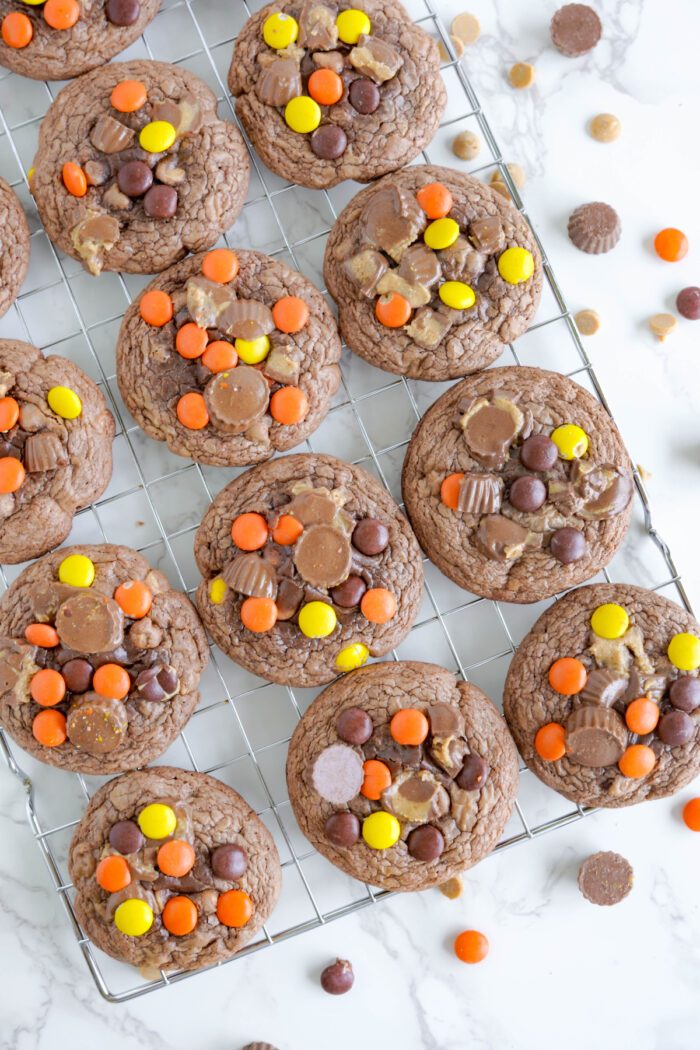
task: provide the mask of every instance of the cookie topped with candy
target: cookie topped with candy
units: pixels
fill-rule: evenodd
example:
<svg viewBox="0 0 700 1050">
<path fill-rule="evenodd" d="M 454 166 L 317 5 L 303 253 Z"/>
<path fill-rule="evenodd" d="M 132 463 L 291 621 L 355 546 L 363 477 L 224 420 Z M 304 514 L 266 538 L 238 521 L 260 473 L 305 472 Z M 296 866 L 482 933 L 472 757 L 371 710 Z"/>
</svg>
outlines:
<svg viewBox="0 0 700 1050">
<path fill-rule="evenodd" d="M 321 853 L 348 874 L 387 890 L 416 890 L 443 883 L 485 856 L 498 841 L 514 804 L 518 773 L 516 752 L 505 723 L 485 694 L 437 665 L 416 662 L 379 663 L 350 674 L 324 690 L 305 713 L 290 742 L 286 773 L 290 799 L 300 828 Z"/>
<path fill-rule="evenodd" d="M 194 608 L 185 595 L 173 590 L 163 573 L 153 569 L 141 555 L 126 547 L 105 544 L 61 549 L 29 565 L 8 588 L 0 603 L 0 722 L 18 744 L 43 762 L 91 775 L 122 771 L 140 766 L 159 756 L 179 733 L 198 703 L 198 681 L 209 655 L 206 638 Z"/>
<path fill-rule="evenodd" d="M 339 358 L 342 349 L 333 317 L 320 292 L 303 275 L 259 252 L 218 249 L 188 258 L 155 279 L 128 310 L 122 323 L 117 350 L 117 376 L 124 401 L 145 432 L 167 442 L 171 450 L 205 463 L 230 466 L 253 464 L 301 443 L 321 423 L 340 384 Z"/>
<path fill-rule="evenodd" d="M 690 782 L 700 771 L 700 626 L 685 610 L 657 593 L 630 585 L 600 584 L 572 591 L 546 611 L 521 643 L 511 664 L 504 694 L 504 713 L 524 760 L 543 781 L 582 805 L 617 807 L 671 795 Z"/>
<path fill-rule="evenodd" d="M 431 139 L 437 128 L 446 100 L 436 42 L 419 26 L 413 23 L 398 0 L 360 0 L 352 4 L 330 0 L 276 0 L 251 17 L 238 36 L 229 73 L 229 86 L 236 100 L 236 111 L 257 152 L 271 170 L 297 184 L 317 188 L 330 187 L 345 179 L 366 182 L 409 163 Z"/>
<path fill-rule="evenodd" d="M 193 970 L 226 960 L 251 940 L 267 920 L 277 900 L 281 884 L 280 862 L 271 834 L 247 803 L 231 788 L 208 775 L 167 767 L 159 767 L 128 773 L 105 784 L 93 796 L 75 832 L 69 851 L 69 872 L 77 892 L 75 907 L 78 920 L 95 945 L 115 958 L 134 964 L 147 976 L 157 976 L 159 970 Z"/>
<path fill-rule="evenodd" d="M 212 501 L 195 538 L 195 557 L 203 579 L 195 596 L 204 622 L 219 646 L 234 660 L 263 678 L 284 684 L 306 686 L 322 684 L 396 647 L 408 632 L 420 605 L 423 576 L 420 552 L 412 532 L 390 495 L 365 471 L 329 456 L 305 454 L 283 457 L 252 469 L 234 480 Z"/>
<path fill-rule="evenodd" d="M 339 215 L 327 242 L 323 269 L 327 285 L 338 306 L 341 333 L 352 350 L 379 368 L 418 379 L 443 380 L 458 377 L 488 366 L 530 324 L 538 306 L 542 285 L 542 262 L 533 234 L 523 216 L 499 193 L 470 176 L 444 167 L 415 165 L 388 176 L 357 194 Z"/>
</svg>

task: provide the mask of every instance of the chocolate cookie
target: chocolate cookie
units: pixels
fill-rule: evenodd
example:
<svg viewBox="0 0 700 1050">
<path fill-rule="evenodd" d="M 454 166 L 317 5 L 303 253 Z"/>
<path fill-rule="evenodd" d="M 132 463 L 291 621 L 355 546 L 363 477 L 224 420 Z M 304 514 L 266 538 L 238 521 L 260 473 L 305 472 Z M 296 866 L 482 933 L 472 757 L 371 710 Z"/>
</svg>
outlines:
<svg viewBox="0 0 700 1050">
<path fill-rule="evenodd" d="M 576 589 L 547 609 L 521 643 L 510 666 L 504 692 L 504 713 L 525 762 L 540 779 L 568 798 L 583 805 L 617 807 L 670 795 L 687 785 L 700 771 L 700 746 L 698 728 L 700 717 L 700 626 L 686 611 L 662 596 L 637 586 L 602 584 Z"/>
<path fill-rule="evenodd" d="M 27 272 L 30 253 L 30 236 L 25 216 L 21 204 L 9 185 L 0 177 L 0 318 L 4 315 L 17 297 Z"/>
<path fill-rule="evenodd" d="M 46 4 L 37 0 L 0 0 L 0 20 L 2 27 L 0 42 L 0 64 L 21 75 L 40 80 L 62 80 L 77 76 L 107 62 L 138 38 L 160 9 L 160 0 L 99 0 L 95 3 L 79 3 L 75 0 L 47 0 Z"/>
<path fill-rule="evenodd" d="M 236 112 L 261 159 L 273 172 L 295 183 L 314 188 L 327 188 L 347 179 L 365 182 L 410 163 L 433 138 L 447 100 L 436 42 L 419 26 L 412 23 L 405 9 L 395 0 L 357 0 L 355 7 L 321 0 L 277 0 L 252 16 L 238 36 L 227 81 L 236 100 Z"/>
<path fill-rule="evenodd" d="M 77 259 L 94 275 L 103 269 L 147 274 L 161 271 L 191 252 L 209 248 L 233 223 L 243 204 L 248 186 L 249 159 L 237 127 L 218 118 L 215 95 L 205 83 L 183 67 L 141 60 L 107 65 L 68 85 L 60 92 L 41 123 L 32 189 L 48 237 L 62 250 Z"/>
<path fill-rule="evenodd" d="M 123 771 L 144 765 L 164 752 L 186 723 L 198 702 L 198 678 L 209 657 L 205 635 L 192 604 L 139 554 L 127 547 L 105 544 L 60 549 L 29 565 L 10 586 L 0 602 L 0 722 L 23 749 L 42 761 L 66 769 L 96 775 Z"/>
<path fill-rule="evenodd" d="M 488 370 L 454 385 L 427 411 L 413 435 L 404 462 L 402 483 L 405 506 L 420 544 L 437 567 L 453 581 L 476 594 L 496 600 L 525 603 L 538 601 L 592 577 L 611 560 L 627 532 L 634 488 L 631 463 L 613 421 L 594 397 L 567 377 L 536 368 L 506 367 Z"/>
<path fill-rule="evenodd" d="M 281 887 L 281 867 L 271 833 L 241 796 L 228 786 L 205 774 L 164 766 L 127 773 L 103 785 L 93 796 L 71 842 L 68 861 L 69 873 L 77 892 L 75 908 L 78 921 L 95 945 L 111 956 L 140 968 L 142 972 L 193 970 L 227 960 L 252 939 L 272 913 Z"/>
<path fill-rule="evenodd" d="M 338 305 L 341 333 L 351 349 L 370 363 L 385 370 L 423 380 L 448 380 L 485 367 L 499 356 L 506 345 L 526 330 L 536 312 L 542 289 L 542 262 L 535 240 L 525 219 L 504 196 L 468 175 L 443 167 L 416 165 L 387 177 L 357 194 L 339 215 L 326 244 L 324 271 L 327 287 Z"/>
<path fill-rule="evenodd" d="M 203 621 L 219 646 L 236 662 L 269 681 L 298 686 L 317 686 L 394 648 L 406 636 L 418 611 L 422 595 L 423 572 L 420 551 L 411 530 L 390 495 L 366 471 L 326 455 L 300 454 L 279 458 L 245 472 L 222 490 L 210 506 L 195 537 L 195 558 L 203 578 L 195 596 Z"/>
<path fill-rule="evenodd" d="M 419 890 L 440 884 L 481 860 L 496 844 L 513 809 L 518 779 L 517 754 L 505 722 L 484 693 L 433 663 L 389 662 L 373 665 L 346 676 L 323 691 L 305 713 L 290 742 L 287 764 L 288 794 L 301 830 L 324 856 L 351 876 L 389 890 Z"/>
<path fill-rule="evenodd" d="M 153 438 L 166 441 L 172 451 L 205 463 L 231 466 L 253 464 L 301 443 L 315 430 L 325 416 L 341 379 L 338 362 L 342 348 L 333 317 L 319 291 L 303 276 L 283 264 L 257 252 L 217 249 L 205 255 L 191 256 L 154 280 L 130 308 L 123 319 L 117 350 L 117 375 L 122 397 L 139 424 Z"/>
<path fill-rule="evenodd" d="M 73 362 L 57 355 L 46 357 L 37 348 L 20 341 L 0 340 L 0 562 L 16 564 L 39 556 L 62 542 L 70 531 L 75 513 L 98 498 L 106 489 L 112 473 L 112 446 L 115 424 L 102 393 L 92 380 Z"/>
</svg>

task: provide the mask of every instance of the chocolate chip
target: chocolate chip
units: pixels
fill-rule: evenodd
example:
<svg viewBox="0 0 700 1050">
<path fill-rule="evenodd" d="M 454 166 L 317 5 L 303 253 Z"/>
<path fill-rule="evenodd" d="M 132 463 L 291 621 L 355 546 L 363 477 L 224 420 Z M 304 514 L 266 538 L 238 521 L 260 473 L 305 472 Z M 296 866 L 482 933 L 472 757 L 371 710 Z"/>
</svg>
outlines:
<svg viewBox="0 0 700 1050">
<path fill-rule="evenodd" d="M 335 995 L 344 994 L 350 990 L 354 982 L 354 975 L 350 961 L 337 959 L 335 963 L 330 965 L 323 970 L 320 979 L 322 987 L 327 993 Z"/>
<path fill-rule="evenodd" d="M 585 898 L 595 904 L 608 906 L 619 903 L 632 889 L 634 874 L 632 867 L 623 856 L 610 851 L 596 853 L 589 857 L 581 864 L 578 875 L 578 886 Z"/>
<path fill-rule="evenodd" d="M 586 553 L 587 544 L 583 533 L 571 527 L 564 527 L 553 532 L 550 542 L 550 552 L 561 564 L 569 564 L 580 560 Z"/>
<path fill-rule="evenodd" d="M 370 715 L 360 707 L 351 707 L 343 710 L 338 716 L 336 722 L 336 731 L 341 740 L 351 745 L 360 746 L 367 742 L 372 735 L 374 727 Z"/>
<path fill-rule="evenodd" d="M 475 754 L 469 754 L 466 757 L 461 770 L 455 779 L 457 784 L 462 790 L 469 791 L 473 791 L 480 790 L 483 786 L 487 779 L 490 769 L 487 763 L 479 756 Z"/>
<path fill-rule="evenodd" d="M 128 716 L 125 704 L 121 701 L 100 696 L 95 693 L 88 693 L 70 709 L 67 719 L 66 731 L 71 743 L 78 749 L 93 755 L 110 753 L 119 747 L 124 739 L 128 724 Z"/>
<path fill-rule="evenodd" d="M 356 752 L 344 744 L 334 744 L 324 749 L 314 761 L 311 777 L 314 789 L 321 797 L 332 804 L 341 805 L 348 803 L 359 793 L 364 777 L 362 760 Z"/>
<path fill-rule="evenodd" d="M 324 828 L 326 837 L 331 844 L 339 848 L 349 848 L 359 840 L 360 832 L 360 823 L 358 817 L 354 814 L 349 812 L 333 813 L 326 821 Z"/>
<path fill-rule="evenodd" d="M 429 862 L 435 860 L 442 854 L 445 844 L 444 838 L 439 829 L 431 825 L 424 825 L 413 830 L 409 835 L 407 841 L 407 848 L 410 855 L 418 861 Z"/>
<path fill-rule="evenodd" d="M 126 855 L 134 853 L 141 849 L 144 843 L 144 837 L 138 826 L 134 821 L 128 820 L 122 820 L 112 826 L 109 833 L 109 841 L 112 848 L 122 855 Z"/>
<path fill-rule="evenodd" d="M 92 678 L 93 670 L 91 665 L 87 660 L 76 658 L 69 661 L 60 669 L 66 684 L 66 688 L 71 692 L 76 693 L 83 693 L 89 690 Z"/>
<path fill-rule="evenodd" d="M 695 722 L 684 710 L 673 710 L 663 715 L 658 724 L 657 733 L 661 741 L 669 747 L 681 746 L 691 740 L 695 732 Z"/>
<path fill-rule="evenodd" d="M 142 699 L 155 702 L 169 700 L 177 693 L 179 685 L 179 678 L 174 668 L 162 663 L 157 663 L 141 672 L 136 679 L 136 690 Z"/>
<path fill-rule="evenodd" d="M 676 301 L 676 306 L 679 313 L 685 318 L 691 320 L 696 320 L 700 319 L 700 287 L 690 286 L 682 290 L 678 295 Z"/>
<path fill-rule="evenodd" d="M 141 12 L 141 5 L 139 0 L 107 0 L 105 7 L 105 13 L 108 21 L 114 25 L 122 27 L 131 26 L 137 22 Z"/>
<path fill-rule="evenodd" d="M 383 552 L 389 543 L 389 534 L 387 526 L 377 518 L 365 518 L 358 522 L 352 534 L 352 542 L 356 549 L 366 556 L 374 556 Z"/>
<path fill-rule="evenodd" d="M 143 195 L 153 184 L 153 172 L 146 162 L 138 160 L 131 160 L 123 164 L 120 168 L 117 175 L 117 184 L 122 193 L 131 198 L 137 198 Z"/>
<path fill-rule="evenodd" d="M 333 602 L 342 608 L 352 608 L 358 606 L 367 588 L 364 580 L 360 577 L 355 575 L 351 575 L 341 584 L 330 591 L 330 596 Z"/>
<path fill-rule="evenodd" d="M 688 713 L 691 712 L 700 705 L 700 679 L 687 676 L 683 676 L 674 681 L 670 689 L 669 697 L 672 704 L 675 708 Z"/>
<path fill-rule="evenodd" d="M 529 513 L 535 512 L 543 505 L 547 497 L 547 489 L 541 479 L 528 475 L 517 478 L 511 485 L 508 498 L 512 506 L 519 511 Z"/>
<path fill-rule="evenodd" d="M 349 99 L 350 103 L 357 112 L 363 115 L 368 115 L 374 113 L 379 106 L 381 98 L 379 89 L 376 84 L 369 80 L 364 78 L 357 78 L 351 84 L 349 90 Z"/>
<path fill-rule="evenodd" d="M 236 844 L 230 843 L 216 847 L 211 854 L 211 865 L 213 873 L 216 877 L 226 881 L 234 881 L 240 878 L 246 870 L 248 863 L 248 857 L 244 848 Z"/>
<path fill-rule="evenodd" d="M 160 219 L 169 219 L 175 215 L 178 203 L 178 193 L 173 187 L 162 185 L 153 185 L 144 198 L 144 210 L 149 217 Z"/>
<path fill-rule="evenodd" d="M 523 443 L 520 453 L 520 461 L 528 470 L 543 471 L 551 469 L 557 461 L 558 457 L 557 445 L 545 434 L 535 434 L 528 437 Z"/>
<path fill-rule="evenodd" d="M 109 652 L 121 645 L 123 640 L 123 613 L 116 601 L 109 596 L 87 592 L 80 592 L 64 601 L 57 612 L 55 626 L 63 645 L 68 649 L 78 652 L 91 654 Z"/>
<path fill-rule="evenodd" d="M 318 127 L 311 135 L 310 144 L 312 151 L 317 157 L 328 160 L 339 158 L 345 151 L 347 147 L 347 135 L 341 127 L 333 124 L 326 124 Z"/>
</svg>

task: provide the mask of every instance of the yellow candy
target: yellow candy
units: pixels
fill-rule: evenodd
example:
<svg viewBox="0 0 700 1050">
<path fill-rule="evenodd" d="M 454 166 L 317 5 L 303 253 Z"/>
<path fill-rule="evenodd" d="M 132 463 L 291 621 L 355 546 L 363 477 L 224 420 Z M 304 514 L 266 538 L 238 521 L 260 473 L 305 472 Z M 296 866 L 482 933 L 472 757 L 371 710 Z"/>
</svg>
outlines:
<svg viewBox="0 0 700 1050">
<path fill-rule="evenodd" d="M 687 632 L 683 632 L 673 636 L 668 646 L 667 653 L 669 659 L 674 666 L 683 671 L 692 671 L 700 667 L 700 638 Z"/>
<path fill-rule="evenodd" d="M 82 412 L 82 403 L 80 398 L 74 391 L 67 387 L 63 386 L 55 386 L 48 391 L 47 398 L 48 405 L 56 414 L 65 419 L 71 420 L 80 416 Z"/>
<path fill-rule="evenodd" d="M 356 669 L 364 665 L 368 659 L 369 655 L 369 650 L 363 643 L 353 643 L 340 650 L 337 655 L 335 663 L 339 671 L 346 672 Z"/>
<path fill-rule="evenodd" d="M 629 627 L 629 617 L 626 611 L 622 606 L 612 603 L 606 603 L 596 608 L 591 617 L 591 627 L 594 633 L 603 639 L 616 639 L 622 637 Z"/>
<path fill-rule="evenodd" d="M 371 30 L 371 22 L 367 14 L 363 11 L 356 9 L 349 9 L 340 13 L 336 19 L 336 24 L 340 40 L 347 44 L 356 44 L 361 34 L 370 34 Z"/>
<path fill-rule="evenodd" d="M 315 100 L 307 96 L 296 96 L 289 101 L 285 108 L 285 120 L 288 126 L 294 131 L 301 134 L 312 132 L 319 126 L 321 119 L 321 109 Z"/>
<path fill-rule="evenodd" d="M 443 303 L 449 307 L 456 310 L 465 310 L 471 308 L 475 302 L 475 294 L 472 288 L 465 283 L 457 281 L 447 281 L 440 286 L 439 291 L 439 296 Z"/>
<path fill-rule="evenodd" d="M 432 250 L 441 250 L 450 247 L 457 239 L 460 233 L 458 224 L 454 219 L 445 217 L 436 220 L 429 224 L 424 233 L 424 241 Z"/>
<path fill-rule="evenodd" d="M 46 2 L 44 1 L 46 0 L 23 0 L 23 2 L 29 5 L 34 6 L 38 6 Z"/>
<path fill-rule="evenodd" d="M 505 250 L 499 258 L 498 263 L 499 274 L 507 283 L 515 285 L 526 281 L 532 277 L 534 270 L 534 259 L 531 252 L 521 247 L 512 247 Z"/>
<path fill-rule="evenodd" d="M 387 849 L 394 845 L 400 836 L 401 829 L 400 824 L 396 817 L 384 811 L 378 811 L 368 816 L 364 821 L 362 827 L 363 840 L 372 848 L 378 850 Z"/>
<path fill-rule="evenodd" d="M 154 918 L 153 911 L 146 901 L 134 898 L 123 901 L 117 908 L 114 914 L 114 924 L 120 932 L 128 936 L 137 937 L 144 935 L 151 928 Z"/>
<path fill-rule="evenodd" d="M 95 568 L 93 562 L 85 555 L 73 554 L 64 559 L 60 564 L 58 570 L 58 575 L 60 582 L 76 587 L 88 588 L 92 585 L 95 575 Z"/>
<path fill-rule="evenodd" d="M 239 338 L 235 338 L 235 348 L 240 359 L 246 364 L 251 365 L 259 363 L 266 358 L 270 350 L 270 342 L 268 336 L 264 335 L 254 340 L 246 340 Z"/>
<path fill-rule="evenodd" d="M 336 613 L 332 607 L 323 601 L 312 601 L 301 608 L 298 617 L 299 627 L 304 635 L 309 638 L 323 638 L 329 636 L 335 628 L 337 621 Z"/>
<path fill-rule="evenodd" d="M 153 153 L 166 152 L 173 144 L 176 137 L 176 131 L 173 125 L 166 121 L 153 121 L 144 126 L 139 135 L 139 142 L 141 147 L 148 152 Z"/>
<path fill-rule="evenodd" d="M 587 452 L 589 445 L 588 436 L 582 428 L 574 424 L 566 424 L 556 428 L 551 434 L 551 439 L 557 447 L 560 457 L 565 460 L 579 459 Z"/>
<path fill-rule="evenodd" d="M 214 604 L 221 604 L 224 600 L 227 590 L 227 586 L 224 580 L 220 576 L 211 582 L 209 592 L 210 601 Z"/>
<path fill-rule="evenodd" d="M 161 803 L 153 803 L 145 807 L 138 816 L 138 824 L 145 837 L 156 840 L 166 838 L 174 833 L 177 822 L 176 815 L 171 807 Z"/>
<path fill-rule="evenodd" d="M 263 37 L 267 45 L 274 49 L 283 49 L 295 42 L 298 36 L 299 28 L 297 21 L 291 16 L 281 12 L 270 15 L 266 20 L 263 26 Z"/>
</svg>

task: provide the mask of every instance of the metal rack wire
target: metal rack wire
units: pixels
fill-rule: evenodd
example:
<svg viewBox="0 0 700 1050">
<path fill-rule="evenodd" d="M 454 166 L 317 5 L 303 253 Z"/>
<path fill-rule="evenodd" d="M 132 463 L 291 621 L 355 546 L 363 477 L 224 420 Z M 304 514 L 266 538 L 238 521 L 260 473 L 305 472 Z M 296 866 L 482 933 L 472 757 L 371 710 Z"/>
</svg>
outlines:
<svg viewBox="0 0 700 1050">
<path fill-rule="evenodd" d="M 98 381 L 110 401 L 118 424 L 113 481 L 100 502 L 76 516 L 70 542 L 125 542 L 137 548 L 184 590 L 192 591 L 198 579 L 192 555 L 193 534 L 208 502 L 237 471 L 205 468 L 174 456 L 141 434 L 121 402 L 114 376 L 113 349 L 121 314 L 148 279 L 104 273 L 97 282 L 53 247 L 38 223 L 24 175 L 31 162 L 40 121 L 60 86 L 34 83 L 7 74 L 0 79 L 0 173 L 19 193 L 32 224 L 32 264 L 21 297 L 0 324 L 0 337 L 22 338 L 74 359 Z M 284 870 L 281 901 L 260 937 L 236 958 L 353 912 L 387 895 L 342 875 L 308 846 L 296 826 L 286 793 L 284 766 L 288 737 L 316 691 L 272 686 L 240 669 L 212 645 L 211 663 L 202 680 L 202 700 L 186 729 L 160 761 L 213 774 L 241 791 L 275 835 Z M 547 603 L 514 607 L 477 598 L 454 586 L 426 561 L 426 600 L 408 640 L 391 656 L 433 660 L 476 682 L 497 701 L 512 652 Z M 344 350 L 342 385 L 328 418 L 304 446 L 311 451 L 328 451 L 370 469 L 400 501 L 400 467 L 407 441 L 422 412 L 442 390 L 439 384 L 421 384 L 380 372 Z M 0 746 L 10 768 L 25 787 L 28 821 L 99 993 L 110 1002 L 122 1002 L 197 974 L 174 973 L 134 980 L 136 971 L 109 958 L 88 941 L 76 921 L 66 866 L 67 846 L 86 802 L 105 778 L 68 774 L 32 760 L 0 731 Z M 320 262 L 329 228 L 356 185 L 317 193 L 286 184 L 263 168 L 251 150 L 252 185 L 241 217 L 224 242 L 256 247 L 291 264 L 322 286 Z M 155 57 L 189 67 L 214 87 L 224 116 L 236 120 L 225 77 L 236 31 L 263 0 L 246 0 L 233 10 L 221 0 L 168 0 L 142 39 L 121 57 Z M 426 163 L 451 163 L 447 140 L 467 126 L 479 131 L 490 158 L 469 170 L 478 177 L 498 169 L 518 209 L 530 221 L 475 92 L 429 0 L 407 0 L 412 17 L 443 43 L 451 59 L 442 65 L 450 102 L 440 130 L 422 158 Z M 503 357 L 509 363 L 539 365 L 573 376 L 608 406 L 540 242 L 546 279 L 544 299 L 532 328 Z M 624 549 L 598 579 L 631 581 L 662 591 L 689 608 L 689 602 L 668 547 L 654 529 L 643 481 L 636 475 L 635 517 Z M 524 767 L 515 812 L 497 849 L 504 849 L 579 820 L 587 812 L 547 789 Z M 0 568 L 4 588 L 22 568 Z"/>
</svg>

